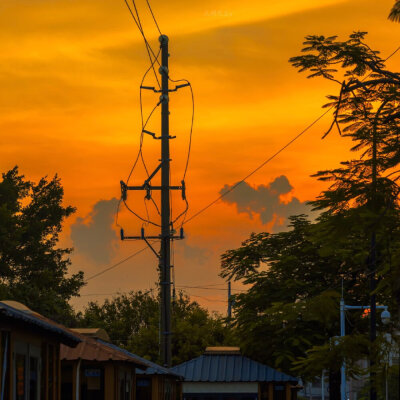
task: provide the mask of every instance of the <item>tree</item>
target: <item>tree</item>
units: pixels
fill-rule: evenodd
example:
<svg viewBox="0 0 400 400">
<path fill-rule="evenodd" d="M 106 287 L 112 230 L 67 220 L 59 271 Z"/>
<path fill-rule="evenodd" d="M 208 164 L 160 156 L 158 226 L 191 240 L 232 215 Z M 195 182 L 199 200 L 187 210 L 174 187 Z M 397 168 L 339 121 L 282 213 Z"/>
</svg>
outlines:
<svg viewBox="0 0 400 400">
<path fill-rule="evenodd" d="M 67 277 L 70 261 L 68 256 L 73 249 L 57 247 L 63 221 L 76 210 L 71 206 L 64 207 L 62 203 L 64 191 L 57 176 L 50 180 L 44 177 L 36 184 L 25 179 L 16 167 L 2 175 L 0 186 L 0 298 L 20 301 L 36 311 L 48 317 L 61 322 L 70 322 L 73 314 L 72 309 L 68 302 L 73 296 L 77 296 L 84 282 L 82 272 Z"/>
<path fill-rule="evenodd" d="M 400 269 L 395 258 L 399 251 L 400 238 L 399 234 L 400 218 L 398 197 L 400 173 L 397 167 L 400 159 L 399 128 L 400 75 L 386 69 L 384 60 L 364 42 L 366 33 L 356 32 L 344 43 L 335 37 L 307 36 L 302 56 L 294 57 L 289 61 L 301 71 L 309 71 L 311 78 L 322 77 L 339 85 L 339 95 L 328 96 L 329 102 L 326 106 L 334 110 L 333 122 L 324 137 L 336 127 L 339 133 L 353 141 L 354 159 L 342 162 L 339 168 L 321 171 L 314 175 L 317 179 L 332 183 L 310 205 L 322 214 L 313 225 L 301 217 L 292 218 L 292 231 L 271 235 L 267 233 L 255 234 L 239 249 L 229 251 L 222 256 L 222 277 L 240 279 L 252 286 L 248 293 L 237 296 L 235 316 L 239 336 L 246 343 L 257 342 L 258 357 L 273 359 L 275 366 L 288 370 L 297 360 L 297 370 L 310 379 L 324 368 L 329 368 L 331 388 L 337 387 L 339 367 L 345 359 L 350 373 L 356 371 L 354 361 L 378 350 L 373 348 L 367 350 L 364 339 L 361 346 L 351 346 L 358 334 L 365 336 L 367 321 L 358 313 L 350 316 L 354 326 L 345 340 L 331 342 L 331 338 L 339 333 L 338 302 L 342 278 L 347 303 L 368 304 L 370 296 L 394 308 L 394 299 L 399 298 L 397 277 Z M 336 400 L 340 394 L 336 390 L 330 397 Z M 375 289 L 375 273 L 379 279 L 379 285 Z M 376 373 L 377 364 L 369 372 Z M 374 285 L 368 290 L 369 279 Z"/>
<path fill-rule="evenodd" d="M 159 298 L 152 292 L 133 291 L 126 294 L 119 294 L 110 300 L 106 299 L 103 304 L 91 302 L 80 317 L 79 325 L 83 327 L 101 327 L 107 331 L 113 343 L 141 356 L 156 362 L 160 362 L 159 347 Z M 175 365 L 201 355 L 204 351 L 206 346 L 221 345 L 231 340 L 231 335 L 223 320 L 219 315 L 211 314 L 196 302 L 192 301 L 184 293 L 180 292 L 173 304 L 172 319 L 173 336 L 172 341 L 173 364 Z"/>
<path fill-rule="evenodd" d="M 234 326 L 240 345 L 247 355 L 289 373 L 300 375 L 307 380 L 312 380 L 321 374 L 324 368 L 328 371 L 332 391 L 340 385 L 340 367 L 345 343 L 335 350 L 332 346 L 329 356 L 324 358 L 336 361 L 330 365 L 314 359 L 313 369 L 304 367 L 294 368 L 295 362 L 308 358 L 308 353 L 314 346 L 331 346 L 331 337 L 339 335 L 339 301 L 342 282 L 348 301 L 366 300 L 366 288 L 364 276 L 358 272 L 359 266 L 351 247 L 354 241 L 350 241 L 347 247 L 340 253 L 335 254 L 327 253 L 315 236 L 317 224 L 313 224 L 304 216 L 292 216 L 290 220 L 290 231 L 273 234 L 265 233 L 252 234 L 238 249 L 230 250 L 222 255 L 222 278 L 240 280 L 251 288 L 246 292 L 235 296 L 234 317 Z M 359 314 L 350 315 L 354 333 L 365 331 L 365 320 L 361 319 Z M 355 359 L 359 359 L 361 347 L 356 347 L 347 357 L 349 368 L 353 368 Z M 331 399 L 337 399 L 341 392 L 331 393 Z"/>
<path fill-rule="evenodd" d="M 355 145 L 351 149 L 358 157 L 342 163 L 340 168 L 318 172 L 315 176 L 320 180 L 333 182 L 312 204 L 315 210 L 321 210 L 324 220 L 321 233 L 333 247 L 340 248 L 343 242 L 356 233 L 364 245 L 359 248 L 358 253 L 366 258 L 365 264 L 370 276 L 370 302 L 371 306 L 370 325 L 370 400 L 376 399 L 377 357 L 376 342 L 376 295 L 386 291 L 388 302 L 392 297 L 397 299 L 398 316 L 400 315 L 399 286 L 396 279 L 399 274 L 399 265 L 393 265 L 392 253 L 398 249 L 399 237 L 400 208 L 398 199 L 399 191 L 398 181 L 400 177 L 398 166 L 400 160 L 399 135 L 400 74 L 387 70 L 383 59 L 365 43 L 366 32 L 354 32 L 346 42 L 339 41 L 336 36 L 326 38 L 322 36 L 307 36 L 303 50 L 306 54 L 290 59 L 291 63 L 301 71 L 309 71 L 309 78 L 320 77 L 340 84 L 339 95 L 327 96 L 332 101 L 324 106 L 334 108 L 334 117 L 330 128 L 325 135 L 330 133 L 335 126 L 340 134 L 351 139 Z M 391 15 L 395 17 L 398 10 L 396 5 Z M 376 276 L 380 277 L 379 288 L 376 287 Z"/>
<path fill-rule="evenodd" d="M 400 0 L 396 0 L 396 1 L 389 15 L 389 19 L 393 20 L 394 21 L 399 22 L 400 20 Z"/>
<path fill-rule="evenodd" d="M 355 145 L 351 149 L 358 158 L 343 162 L 340 168 L 318 172 L 315 176 L 322 181 L 332 182 L 328 189 L 322 192 L 315 201 L 311 202 L 315 209 L 323 212 L 324 221 L 322 221 L 320 234 L 326 237 L 326 241 L 340 248 L 350 235 L 357 234 L 364 246 L 360 248 L 358 254 L 365 258 L 371 274 L 371 295 L 375 294 L 375 271 L 380 278 L 380 289 L 387 289 L 388 293 L 400 300 L 400 295 L 393 278 L 398 275 L 398 266 L 394 269 L 392 254 L 398 248 L 400 213 L 398 196 L 400 191 L 398 183 L 400 172 L 397 168 L 400 160 L 399 136 L 400 132 L 400 75 L 387 70 L 383 59 L 364 42 L 366 32 L 356 32 L 345 42 L 338 41 L 336 37 L 308 36 L 303 50 L 306 54 L 290 59 L 291 63 L 301 71 L 311 71 L 309 78 L 320 77 L 336 82 L 340 85 L 340 94 L 327 97 L 332 101 L 324 106 L 334 108 L 334 116 L 332 124 L 325 136 L 336 126 L 340 134 L 351 139 Z M 398 302 L 398 313 L 400 316 L 400 302 Z"/>
</svg>

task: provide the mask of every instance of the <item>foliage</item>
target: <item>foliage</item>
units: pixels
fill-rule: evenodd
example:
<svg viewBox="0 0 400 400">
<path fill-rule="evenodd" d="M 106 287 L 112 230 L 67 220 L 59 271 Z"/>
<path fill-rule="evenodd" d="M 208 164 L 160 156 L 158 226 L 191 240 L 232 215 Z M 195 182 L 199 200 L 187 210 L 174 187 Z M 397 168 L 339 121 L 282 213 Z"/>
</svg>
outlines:
<svg viewBox="0 0 400 400">
<path fill-rule="evenodd" d="M 133 291 L 126 294 L 119 294 L 110 300 L 106 299 L 103 304 L 92 302 L 88 305 L 83 314 L 79 316 L 79 324 L 84 327 L 100 327 L 105 329 L 110 336 L 112 342 L 152 361 L 159 362 L 159 298 L 152 292 Z M 231 338 L 229 330 L 225 325 L 224 321 L 219 315 L 211 314 L 196 302 L 192 301 L 184 293 L 180 292 L 173 304 L 172 322 L 173 330 L 172 342 L 173 364 L 175 365 L 201 355 L 207 346 L 226 344 Z"/>
<path fill-rule="evenodd" d="M 293 216 L 291 220 L 290 231 L 273 234 L 266 233 L 254 234 L 237 250 L 229 250 L 222 257 L 222 276 L 228 279 L 240 279 L 251 287 L 247 292 L 235 296 L 235 327 L 243 350 L 250 356 L 291 374 L 294 361 L 306 357 L 308 352 L 314 345 L 322 346 L 329 342 L 329 338 L 339 335 L 339 302 L 342 279 L 348 302 L 367 301 L 367 291 L 361 275 L 356 271 L 359 267 L 356 260 L 352 257 L 354 253 L 348 249 L 346 263 L 342 262 L 344 254 L 324 254 L 324 249 L 315 238 L 316 224 L 311 224 L 305 216 Z M 353 325 L 352 332 L 365 331 L 366 323 L 357 313 L 349 317 Z M 307 378 L 314 378 L 313 371 L 305 369 L 299 374 Z"/>
<path fill-rule="evenodd" d="M 368 320 L 356 312 L 348 313 L 347 338 L 339 340 L 332 339 L 339 334 L 339 298 L 342 284 L 347 304 L 369 304 L 371 293 L 369 283 L 371 274 L 377 273 L 379 280 L 378 289 L 373 291 L 379 301 L 394 309 L 396 298 L 400 314 L 400 302 L 398 278 L 400 269 L 398 264 L 400 213 L 398 198 L 400 173 L 397 167 L 400 159 L 399 134 L 400 75 L 386 69 L 384 60 L 365 43 L 365 32 L 356 32 L 346 41 L 339 41 L 337 37 L 307 36 L 303 54 L 289 61 L 301 71 L 307 71 L 310 78 L 322 77 L 339 85 L 339 95 L 328 95 L 329 103 L 324 106 L 334 109 L 333 122 L 323 138 L 336 127 L 341 136 L 351 139 L 354 158 L 343 162 L 339 168 L 320 171 L 313 176 L 330 185 L 310 204 L 321 213 L 315 223 L 311 223 L 303 216 L 292 217 L 289 231 L 276 234 L 262 233 L 254 234 L 238 249 L 227 251 L 222 257 L 222 276 L 227 279 L 241 280 L 252 287 L 246 293 L 236 296 L 235 323 L 242 347 L 253 356 L 289 372 L 295 364 L 294 372 L 310 379 L 319 375 L 323 369 L 328 369 L 332 388 L 337 385 L 340 364 L 345 360 L 349 374 L 360 374 L 356 361 L 366 357 L 369 352 L 376 354 L 381 350 L 377 340 L 372 349 L 367 336 Z M 339 392 L 331 393 L 331 399 L 338 398 Z M 383 368 L 378 362 L 374 368 Z"/>
<path fill-rule="evenodd" d="M 389 19 L 393 20 L 394 21 L 399 22 L 400 20 L 400 0 L 396 0 L 395 4 L 394 5 L 391 10 L 390 14 L 389 15 Z"/>
<path fill-rule="evenodd" d="M 72 207 L 62 205 L 63 195 L 63 189 L 57 176 L 50 180 L 44 177 L 36 184 L 25 179 L 16 167 L 2 175 L 0 186 L 0 293 L 1 299 L 12 299 L 23 303 L 34 310 L 58 321 L 69 323 L 73 314 L 68 302 L 73 296 L 77 296 L 83 284 L 83 272 L 67 277 L 71 248 L 57 248 L 63 221 L 76 210 Z"/>
<path fill-rule="evenodd" d="M 400 296 L 398 284 L 399 266 L 395 264 L 393 255 L 398 253 L 399 242 L 399 186 L 400 172 L 397 168 L 400 160 L 399 136 L 400 132 L 400 75 L 386 69 L 384 60 L 365 43 L 366 32 L 356 32 L 351 35 L 349 40 L 342 42 L 335 37 L 307 36 L 303 52 L 307 53 L 291 59 L 291 63 L 301 71 L 309 71 L 309 78 L 322 77 L 340 84 L 340 94 L 335 96 L 328 96 L 330 102 L 324 106 L 334 108 L 334 116 L 332 124 L 325 136 L 336 126 L 340 134 L 351 139 L 354 144 L 351 150 L 356 154 L 356 158 L 343 162 L 340 168 L 318 172 L 315 176 L 322 181 L 332 182 L 330 186 L 311 203 L 315 209 L 323 211 L 320 227 L 319 236 L 331 248 L 341 249 L 348 240 L 355 237 L 360 247 L 356 254 L 366 260 L 370 271 L 377 271 L 379 278 L 379 292 L 386 293 L 386 300 L 397 299 L 398 314 L 400 315 Z"/>
</svg>

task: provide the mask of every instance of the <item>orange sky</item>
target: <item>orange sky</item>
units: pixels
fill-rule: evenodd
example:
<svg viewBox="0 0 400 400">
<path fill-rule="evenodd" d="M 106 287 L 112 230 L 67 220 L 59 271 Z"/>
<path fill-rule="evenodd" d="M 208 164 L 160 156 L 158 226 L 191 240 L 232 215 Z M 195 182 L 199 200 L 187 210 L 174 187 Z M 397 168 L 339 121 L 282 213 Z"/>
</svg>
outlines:
<svg viewBox="0 0 400 400">
<path fill-rule="evenodd" d="M 93 206 L 101 200 L 108 200 L 119 196 L 119 181 L 126 178 L 137 151 L 140 128 L 138 85 L 148 63 L 141 38 L 122 0 L 1 0 L 0 5 L 0 85 L 0 166 L 2 172 L 16 165 L 30 179 L 59 173 L 65 188 L 65 200 L 78 208 L 77 214 L 65 226 L 63 245 L 75 245 L 72 270 L 83 269 L 89 276 L 143 247 L 143 243 L 121 243 L 112 235 L 110 218 L 94 222 Z M 256 0 L 244 2 L 240 0 L 170 1 L 153 0 L 152 4 L 162 30 L 170 37 L 170 73 L 173 78 L 185 77 L 191 81 L 195 92 L 196 112 L 191 162 L 187 182 L 191 214 L 215 198 L 223 187 L 235 183 L 282 146 L 320 114 L 325 94 L 337 92 L 334 84 L 308 79 L 290 66 L 287 59 L 299 53 L 304 35 L 310 34 L 339 35 L 343 38 L 354 30 L 367 30 L 369 44 L 388 56 L 400 43 L 400 25 L 386 20 L 394 0 Z M 235 205 L 221 202 L 185 226 L 188 240 L 176 244 L 176 284 L 186 286 L 220 283 L 218 257 L 224 250 L 238 246 L 252 231 L 271 229 L 257 210 L 238 213 Z M 320 137 L 330 122 L 328 116 L 295 144 L 251 178 L 248 183 L 255 189 L 285 174 L 293 189 L 285 198 L 288 202 L 293 195 L 301 202 L 314 198 L 322 186 L 309 176 L 319 169 L 331 168 L 347 156 L 346 142 L 333 135 L 322 141 Z M 155 258 L 148 251 L 91 282 L 81 292 L 92 295 L 152 287 L 157 278 Z M 173 143 L 173 180 L 179 182 L 185 161 L 190 120 L 190 94 L 183 88 L 179 93 L 171 95 L 171 130 L 178 138 Z M 203 296 L 199 301 L 213 310 L 225 311 L 224 292 L 194 290 L 188 290 L 192 295 Z M 157 32 L 148 14 L 144 0 L 139 0 L 138 4 L 149 40 L 157 47 Z M 157 165 L 159 143 L 146 137 L 144 150 L 150 170 Z M 78 226 L 91 251 L 99 246 L 96 258 L 70 237 L 72 223 Z M 132 216 L 122 211 L 119 219 L 129 234 L 137 234 L 141 226 Z M 145 113 L 150 110 L 156 97 L 149 93 L 144 93 Z M 85 296 L 73 302 L 80 308 L 90 299 L 101 299 L 101 296 Z M 399 54 L 388 62 L 390 69 L 399 70 L 400 58 Z M 144 212 L 143 198 L 132 198 L 134 208 Z M 140 167 L 132 177 L 138 185 L 145 176 Z M 159 129 L 159 116 L 157 113 L 149 126 L 156 133 Z M 107 238 L 108 256 L 101 259 Z M 177 213 L 182 205 L 177 197 L 175 202 Z"/>
</svg>

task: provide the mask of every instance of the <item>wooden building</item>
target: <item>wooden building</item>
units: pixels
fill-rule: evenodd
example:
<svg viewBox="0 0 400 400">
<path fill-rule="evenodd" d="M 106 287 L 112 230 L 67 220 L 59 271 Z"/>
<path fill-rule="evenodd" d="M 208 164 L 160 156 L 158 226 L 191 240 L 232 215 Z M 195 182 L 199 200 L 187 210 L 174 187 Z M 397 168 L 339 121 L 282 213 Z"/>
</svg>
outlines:
<svg viewBox="0 0 400 400">
<path fill-rule="evenodd" d="M 136 368 L 148 368 L 137 356 L 131 354 L 127 354 L 121 349 L 102 340 L 98 339 L 99 331 L 93 330 L 80 330 L 87 335 L 83 335 L 75 330 L 73 331 L 80 337 L 81 341 L 75 348 L 62 345 L 61 347 L 60 356 L 62 364 L 62 372 L 61 376 L 62 384 L 62 395 L 61 400 L 135 400 L 135 375 Z"/>
<path fill-rule="evenodd" d="M 182 385 L 183 377 L 169 369 L 133 354 L 123 349 L 118 349 L 128 355 L 135 357 L 144 363 L 146 368 L 141 367 L 136 369 L 136 400 L 182 400 Z M 117 347 L 109 343 L 104 343 L 112 348 L 117 348 Z"/>
<path fill-rule="evenodd" d="M 297 399 L 298 382 L 297 378 L 292 377 L 241 355 L 239 347 L 209 347 L 203 355 L 174 367 L 172 371 L 184 377 L 183 388 L 183 400 L 293 400 Z"/>
<path fill-rule="evenodd" d="M 0 400 L 61 400 L 60 367 L 60 344 L 67 346 L 77 346 L 81 340 L 65 327 L 61 326 L 34 312 L 22 304 L 12 301 L 2 301 L 0 305 Z"/>
</svg>

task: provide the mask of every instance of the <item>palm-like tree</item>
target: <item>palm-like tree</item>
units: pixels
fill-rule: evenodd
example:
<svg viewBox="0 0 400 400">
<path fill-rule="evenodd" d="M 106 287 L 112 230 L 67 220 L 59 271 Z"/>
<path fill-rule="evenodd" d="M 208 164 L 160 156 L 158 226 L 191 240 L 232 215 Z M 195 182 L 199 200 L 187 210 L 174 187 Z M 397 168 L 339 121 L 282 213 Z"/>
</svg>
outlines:
<svg viewBox="0 0 400 400">
<path fill-rule="evenodd" d="M 390 13 L 389 18 L 390 19 L 394 21 L 400 22 L 400 0 L 396 0 L 396 1 Z"/>
</svg>

